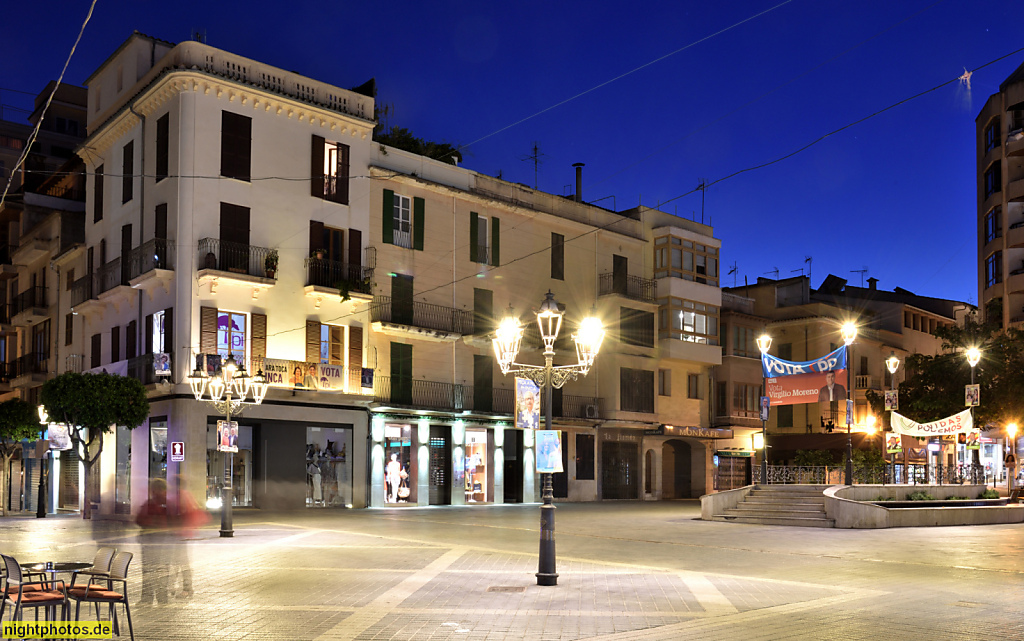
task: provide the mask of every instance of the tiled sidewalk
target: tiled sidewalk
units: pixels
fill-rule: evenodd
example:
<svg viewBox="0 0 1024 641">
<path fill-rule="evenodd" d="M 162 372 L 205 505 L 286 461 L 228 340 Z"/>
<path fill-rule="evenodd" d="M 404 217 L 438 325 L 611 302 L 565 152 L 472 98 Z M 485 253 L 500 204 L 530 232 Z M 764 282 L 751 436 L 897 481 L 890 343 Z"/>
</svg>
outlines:
<svg viewBox="0 0 1024 641">
<path fill-rule="evenodd" d="M 160 568 L 173 543 L 140 539 L 135 528 L 102 522 L 90 525 L 72 517 L 2 520 L 0 547 L 26 560 L 88 560 L 100 542 L 137 553 L 132 569 L 133 616 L 137 639 L 302 639 L 330 641 L 376 639 L 744 639 L 1024 638 L 1018 603 L 1024 571 L 1024 528 L 1017 526 L 855 531 L 756 526 L 698 521 L 697 502 L 564 505 L 558 508 L 558 587 L 536 586 L 538 509 L 534 506 L 410 509 L 274 514 L 237 511 L 235 539 L 219 539 L 215 526 L 199 532 L 189 544 L 196 594 L 160 604 L 140 602 L 142 569 Z"/>
</svg>

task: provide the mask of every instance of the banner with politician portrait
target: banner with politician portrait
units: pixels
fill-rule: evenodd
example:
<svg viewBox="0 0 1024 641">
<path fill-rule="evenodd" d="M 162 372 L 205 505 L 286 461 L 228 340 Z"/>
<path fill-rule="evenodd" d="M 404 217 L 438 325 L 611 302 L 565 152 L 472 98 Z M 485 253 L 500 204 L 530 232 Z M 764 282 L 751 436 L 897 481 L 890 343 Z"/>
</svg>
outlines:
<svg viewBox="0 0 1024 641">
<path fill-rule="evenodd" d="M 238 423 L 234 421 L 217 420 L 217 451 L 237 453 L 238 451 L 237 443 L 238 439 Z"/>
<path fill-rule="evenodd" d="M 561 434 L 559 430 L 538 430 L 536 433 L 537 461 L 537 473 L 563 473 L 561 443 L 560 438 Z"/>
<path fill-rule="evenodd" d="M 323 363 L 309 363 L 294 361 L 267 358 L 256 364 L 263 372 L 266 380 L 271 387 L 313 391 L 342 392 L 345 388 L 345 370 L 343 366 Z"/>
<path fill-rule="evenodd" d="M 801 362 L 788 361 L 766 354 L 762 354 L 762 365 L 766 386 L 766 392 L 772 406 L 790 405 L 820 402 L 838 402 L 847 400 L 845 383 L 846 379 L 846 347 L 843 346 L 818 359 Z"/>
<path fill-rule="evenodd" d="M 538 429 L 539 425 L 540 401 L 540 390 L 538 385 L 529 379 L 516 377 L 515 384 L 516 428 L 523 429 Z"/>
<path fill-rule="evenodd" d="M 902 440 L 900 434 L 890 431 L 884 433 L 885 438 L 886 450 L 887 453 L 903 453 Z"/>
</svg>

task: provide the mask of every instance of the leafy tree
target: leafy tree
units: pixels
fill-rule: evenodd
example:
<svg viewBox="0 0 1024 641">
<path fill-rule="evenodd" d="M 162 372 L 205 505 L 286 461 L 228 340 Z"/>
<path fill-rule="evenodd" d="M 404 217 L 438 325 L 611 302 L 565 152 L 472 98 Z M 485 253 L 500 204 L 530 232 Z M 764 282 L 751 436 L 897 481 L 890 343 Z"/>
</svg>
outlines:
<svg viewBox="0 0 1024 641">
<path fill-rule="evenodd" d="M 136 379 L 118 375 L 65 373 L 45 382 L 39 398 L 53 421 L 69 424 L 72 443 L 84 464 L 85 473 L 84 482 L 88 489 L 91 469 L 102 453 L 103 445 L 102 435 L 111 431 L 114 426 L 122 425 L 132 429 L 139 426 L 148 416 L 150 408 L 145 387 Z M 83 509 L 83 518 L 91 519 L 91 498 L 88 494 Z"/>
<path fill-rule="evenodd" d="M 451 164 L 456 165 L 462 162 L 462 154 L 460 150 L 448 143 L 439 143 L 425 140 L 415 136 L 406 128 L 395 126 L 388 128 L 380 127 L 374 133 L 373 138 L 376 142 L 413 153 Z"/>
<path fill-rule="evenodd" d="M 835 452 L 828 450 L 798 450 L 795 455 L 794 462 L 795 466 L 808 467 L 830 467 L 835 466 L 836 462 Z"/>
<path fill-rule="evenodd" d="M 6 489 L 7 485 L 6 472 L 9 467 L 10 460 L 19 447 L 22 439 L 29 439 L 38 437 L 42 429 L 38 419 L 37 409 L 21 399 L 12 399 L 0 403 L 0 458 L 3 466 L 0 470 L 0 514 L 6 516 L 7 512 Z"/>
</svg>

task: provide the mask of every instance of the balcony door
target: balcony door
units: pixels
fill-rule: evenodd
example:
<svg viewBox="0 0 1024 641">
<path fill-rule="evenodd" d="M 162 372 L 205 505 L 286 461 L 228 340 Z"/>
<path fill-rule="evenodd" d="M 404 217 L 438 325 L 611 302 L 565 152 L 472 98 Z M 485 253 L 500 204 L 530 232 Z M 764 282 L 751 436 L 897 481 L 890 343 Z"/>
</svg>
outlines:
<svg viewBox="0 0 1024 641">
<path fill-rule="evenodd" d="M 391 282 L 392 286 L 391 292 L 392 294 L 392 322 L 403 325 L 413 325 L 413 277 L 399 274 L 392 276 Z"/>
<path fill-rule="evenodd" d="M 227 203 L 221 203 L 220 216 L 220 246 L 218 260 L 218 269 L 225 271 L 231 271 L 241 273 L 248 273 L 250 245 L 250 212 L 249 208 Z"/>
<path fill-rule="evenodd" d="M 627 295 L 627 285 L 628 263 L 627 257 L 617 255 L 613 255 L 613 292 L 622 295 Z"/>
<path fill-rule="evenodd" d="M 488 355 L 474 355 L 474 372 L 473 405 L 474 410 L 480 412 L 490 412 L 493 408 L 493 358 Z"/>
<path fill-rule="evenodd" d="M 391 391 L 391 403 L 399 405 L 412 405 L 412 345 L 391 342 L 391 367 L 390 371 Z"/>
<path fill-rule="evenodd" d="M 130 279 L 130 257 L 132 246 L 132 224 L 127 224 L 122 226 L 121 246 L 121 285 L 127 285 Z"/>
</svg>

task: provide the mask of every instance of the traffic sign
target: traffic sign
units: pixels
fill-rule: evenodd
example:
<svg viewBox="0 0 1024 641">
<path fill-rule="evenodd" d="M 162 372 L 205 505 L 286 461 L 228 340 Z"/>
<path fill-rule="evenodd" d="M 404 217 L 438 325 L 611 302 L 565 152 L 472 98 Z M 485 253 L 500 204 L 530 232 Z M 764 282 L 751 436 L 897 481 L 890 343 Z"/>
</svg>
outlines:
<svg viewBox="0 0 1024 641">
<path fill-rule="evenodd" d="M 171 442 L 170 457 L 171 462 L 184 462 L 185 458 L 185 446 L 184 442 Z"/>
</svg>

